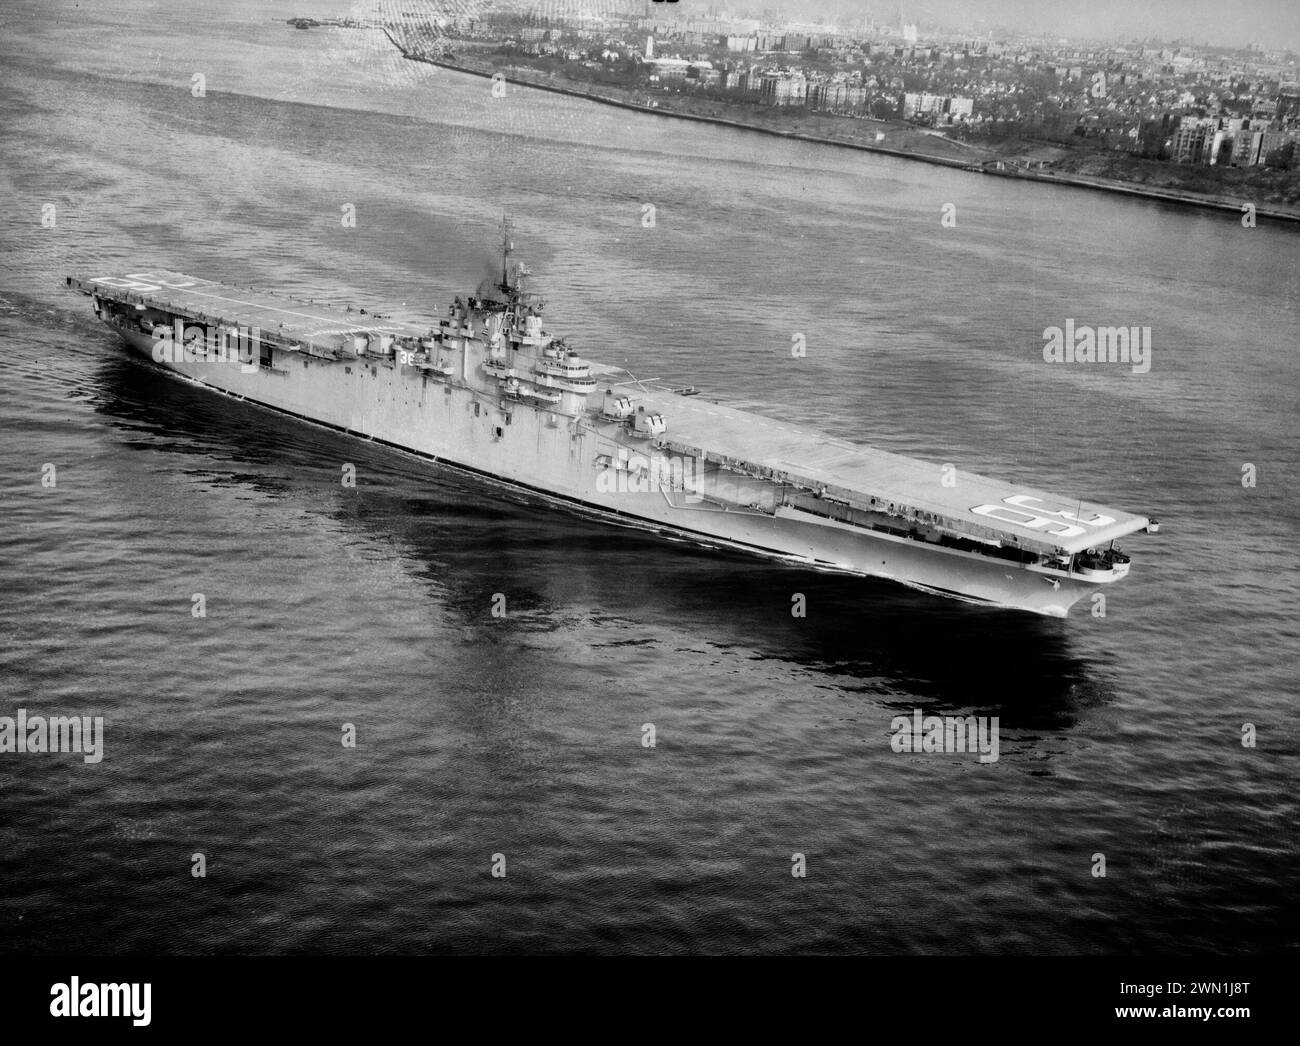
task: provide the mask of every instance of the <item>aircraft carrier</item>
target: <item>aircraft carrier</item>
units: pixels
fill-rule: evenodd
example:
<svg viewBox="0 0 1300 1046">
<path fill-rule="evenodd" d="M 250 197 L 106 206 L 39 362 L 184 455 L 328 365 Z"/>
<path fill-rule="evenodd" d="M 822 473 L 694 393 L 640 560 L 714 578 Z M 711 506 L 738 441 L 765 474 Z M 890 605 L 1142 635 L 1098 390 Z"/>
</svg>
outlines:
<svg viewBox="0 0 1300 1046">
<path fill-rule="evenodd" d="M 1131 560 L 1114 546 L 1117 538 L 1156 526 L 1146 517 L 882 451 L 747 412 L 659 382 L 639 382 L 624 370 L 589 361 L 542 326 L 543 301 L 525 289 L 527 272 L 512 260 L 511 230 L 506 224 L 499 283 L 451 303 L 427 325 L 237 288 L 167 270 L 66 279 L 67 286 L 90 296 L 96 315 L 157 363 L 211 389 L 472 473 L 601 518 L 718 548 L 736 549 L 818 569 L 887 579 L 966 601 L 1064 617 L 1075 602 L 1128 575 Z"/>
</svg>

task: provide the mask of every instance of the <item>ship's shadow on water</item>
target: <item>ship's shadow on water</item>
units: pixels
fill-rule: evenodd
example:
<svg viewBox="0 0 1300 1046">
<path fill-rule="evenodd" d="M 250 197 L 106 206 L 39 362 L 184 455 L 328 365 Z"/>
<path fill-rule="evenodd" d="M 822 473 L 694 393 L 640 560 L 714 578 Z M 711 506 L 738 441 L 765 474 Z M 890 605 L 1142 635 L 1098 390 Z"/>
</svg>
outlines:
<svg viewBox="0 0 1300 1046">
<path fill-rule="evenodd" d="M 718 651 L 813 671 L 839 687 L 864 689 L 903 711 L 1000 715 L 1004 726 L 1037 729 L 1068 727 L 1084 707 L 1105 702 L 1111 689 L 1107 662 L 1073 652 L 1069 622 L 960 603 L 882 580 L 854 578 L 772 563 L 739 553 L 720 552 L 579 516 L 536 499 L 418 459 L 198 388 L 138 359 L 119 357 L 106 362 L 92 377 L 95 410 L 130 432 L 123 444 L 180 456 L 174 471 L 207 484 L 231 484 L 334 519 L 345 539 L 401 559 L 407 572 L 425 580 L 444 617 L 449 613 L 472 638 L 576 629 L 580 623 L 624 632 L 629 643 L 672 635 Z M 495 620 L 490 609 L 498 592 L 508 594 L 509 614 Z M 340 484 L 340 462 L 356 465 L 356 488 Z"/>
</svg>

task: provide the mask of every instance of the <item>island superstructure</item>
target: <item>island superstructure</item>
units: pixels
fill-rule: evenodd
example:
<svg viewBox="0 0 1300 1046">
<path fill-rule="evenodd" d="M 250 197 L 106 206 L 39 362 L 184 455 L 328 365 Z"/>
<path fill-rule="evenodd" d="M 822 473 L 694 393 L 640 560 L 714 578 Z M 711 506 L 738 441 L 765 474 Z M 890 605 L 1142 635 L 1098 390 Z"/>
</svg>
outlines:
<svg viewBox="0 0 1300 1046">
<path fill-rule="evenodd" d="M 1127 534 L 1156 528 L 1149 518 L 879 450 L 742 410 L 585 359 L 542 324 L 543 302 L 525 288 L 527 272 L 512 260 L 511 231 L 507 223 L 499 283 L 453 302 L 429 325 L 307 302 L 163 270 L 65 280 L 69 286 L 91 297 L 95 312 L 141 354 L 208 388 L 442 463 L 614 522 L 821 569 L 884 578 L 967 601 L 1063 617 L 1076 601 L 1126 576 L 1131 562 L 1113 543 Z"/>
</svg>

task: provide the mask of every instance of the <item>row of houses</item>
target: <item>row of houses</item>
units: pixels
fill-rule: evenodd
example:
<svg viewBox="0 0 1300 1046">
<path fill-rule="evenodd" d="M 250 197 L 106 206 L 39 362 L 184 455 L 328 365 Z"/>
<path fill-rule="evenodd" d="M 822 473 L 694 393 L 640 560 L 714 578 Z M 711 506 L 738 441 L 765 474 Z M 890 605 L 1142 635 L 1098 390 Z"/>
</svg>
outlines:
<svg viewBox="0 0 1300 1046">
<path fill-rule="evenodd" d="M 904 93 L 903 110 L 903 117 L 906 121 L 926 118 L 936 123 L 953 123 L 970 120 L 973 113 L 973 99 L 962 96 L 932 94 L 927 92 L 911 93 Z"/>
<path fill-rule="evenodd" d="M 1174 132 L 1170 144 L 1170 158 L 1178 163 L 1207 165 L 1254 166 L 1277 163 L 1284 150 L 1294 150 L 1300 131 L 1277 130 L 1252 125 L 1252 120 L 1217 117 L 1199 118 L 1183 118 Z"/>
<path fill-rule="evenodd" d="M 693 61 L 675 58 L 660 58 L 649 61 L 659 82 L 692 81 L 702 86 L 715 86 L 728 90 L 755 96 L 763 103 L 775 106 L 807 106 L 819 109 L 847 109 L 864 106 L 868 100 L 868 89 L 864 84 L 840 79 L 809 78 L 802 73 L 752 67 L 748 69 L 732 68 L 721 70 L 708 61 Z"/>
</svg>

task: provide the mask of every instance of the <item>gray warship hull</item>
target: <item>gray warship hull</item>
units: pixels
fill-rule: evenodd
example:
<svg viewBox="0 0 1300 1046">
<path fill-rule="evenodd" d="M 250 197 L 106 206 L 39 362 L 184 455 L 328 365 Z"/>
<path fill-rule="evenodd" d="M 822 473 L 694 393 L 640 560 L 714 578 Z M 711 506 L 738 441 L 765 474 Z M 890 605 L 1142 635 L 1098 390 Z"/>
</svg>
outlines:
<svg viewBox="0 0 1300 1046">
<path fill-rule="evenodd" d="M 494 302 L 482 311 L 460 306 L 427 332 L 416 325 L 244 291 L 168 271 L 67 281 L 94 299 L 96 310 L 140 354 L 208 389 L 459 469 L 600 518 L 717 548 L 734 549 L 816 569 L 886 579 L 960 600 L 1063 617 L 1073 604 L 1128 573 L 1128 557 L 1096 554 L 1105 542 L 1148 526 L 1148 519 L 874 450 L 667 388 L 645 386 L 615 370 L 551 352 L 552 338 L 533 320 L 517 323 Z M 587 404 L 603 391 L 604 407 Z"/>
</svg>

